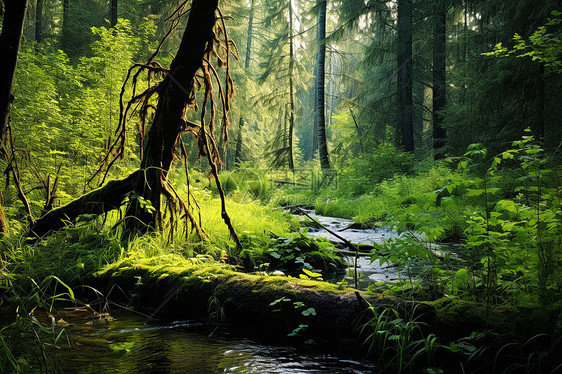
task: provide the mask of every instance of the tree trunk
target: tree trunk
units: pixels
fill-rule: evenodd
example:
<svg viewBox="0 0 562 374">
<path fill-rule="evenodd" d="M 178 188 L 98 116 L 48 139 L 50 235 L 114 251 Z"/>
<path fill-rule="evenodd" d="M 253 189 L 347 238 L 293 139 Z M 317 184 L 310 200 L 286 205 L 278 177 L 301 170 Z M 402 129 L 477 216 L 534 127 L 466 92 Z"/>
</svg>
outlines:
<svg viewBox="0 0 562 374">
<path fill-rule="evenodd" d="M 247 73 L 249 68 L 251 59 L 251 49 L 253 32 L 254 10 L 254 6 L 255 0 L 251 0 L 247 34 L 246 49 L 244 67 Z M 239 122 L 239 131 L 236 146 L 234 161 L 235 167 L 241 163 L 242 155 L 242 144 L 243 140 L 242 133 L 244 122 L 243 116 L 241 116 Z"/>
<path fill-rule="evenodd" d="M 101 273 L 92 282 L 94 287 L 101 290 L 108 285 L 117 285 L 124 290 L 135 290 L 134 304 L 149 309 L 155 317 L 194 319 L 209 315 L 208 300 L 214 296 L 224 309 L 227 323 L 238 325 L 243 324 L 259 330 L 262 337 L 268 336 L 282 339 L 296 327 L 303 323 L 308 324 L 307 333 L 321 340 L 349 338 L 359 334 L 358 324 L 364 311 L 371 305 L 378 310 L 391 307 L 395 309 L 404 317 L 408 315 L 418 321 L 427 323 L 432 321 L 435 316 L 434 308 L 422 303 L 414 302 L 391 297 L 380 297 L 350 288 L 343 288 L 327 283 L 303 279 L 238 273 L 222 269 L 218 271 L 209 270 L 202 276 L 176 273 L 181 267 L 172 268 L 165 265 L 158 269 L 153 270 L 142 265 L 134 267 L 124 263 L 118 267 L 113 267 Z M 299 301 L 316 312 L 314 318 L 303 318 L 302 312 L 294 307 L 294 301 Z M 288 299 L 272 307 L 271 302 L 282 299 Z M 142 285 L 138 285 L 139 277 L 143 280 Z M 279 307 L 280 313 L 271 312 Z"/>
<path fill-rule="evenodd" d="M 398 0 L 398 43 L 397 66 L 398 70 L 397 75 L 398 105 L 398 129 L 401 130 L 402 140 L 402 145 L 405 151 L 410 152 L 414 152 L 413 119 L 412 77 L 412 0 Z"/>
<path fill-rule="evenodd" d="M 70 4 L 70 0 L 63 0 L 63 13 L 62 17 L 63 19 L 62 26 L 62 30 L 61 41 L 62 49 L 65 50 L 68 48 L 68 36 L 69 30 L 68 30 L 70 23 L 69 24 L 69 19 L 70 11 L 69 13 Z"/>
<path fill-rule="evenodd" d="M 35 24 L 35 32 L 36 42 L 39 43 L 43 40 L 43 10 L 44 0 L 37 0 L 36 3 Z"/>
<path fill-rule="evenodd" d="M 149 131 L 140 170 L 123 180 L 110 182 L 105 186 L 86 195 L 58 209 L 53 210 L 37 221 L 30 229 L 37 235 L 42 235 L 51 230 L 55 230 L 85 214 L 100 214 L 119 207 L 126 196 L 130 196 L 132 192 L 144 199 L 144 203 L 132 197 L 126 211 L 125 229 L 143 232 L 155 228 L 160 217 L 161 195 L 164 191 L 167 175 L 174 157 L 174 150 L 177 142 L 187 125 L 184 118 L 186 107 L 192 103 L 190 93 L 193 87 L 195 75 L 202 65 L 203 57 L 208 45 L 213 39 L 213 28 L 215 23 L 218 0 L 193 0 L 188 23 L 178 51 L 165 78 L 158 87 L 158 103 L 152 126 Z M 151 203 L 155 210 L 146 210 L 147 200 Z M 223 209 L 223 219 L 225 214 Z"/>
<path fill-rule="evenodd" d="M 111 0 L 110 19 L 110 23 L 113 28 L 117 23 L 118 13 L 118 0 Z"/>
<path fill-rule="evenodd" d="M 8 124 L 10 104 L 12 100 L 11 90 L 16 69 L 19 46 L 23 31 L 23 27 L 27 5 L 27 0 L 10 0 L 5 2 L 5 9 L 2 27 L 2 32 L 0 35 L 0 52 L 2 56 L 0 60 L 0 131 L 1 141 L 5 138 Z"/>
<path fill-rule="evenodd" d="M 254 6 L 255 0 L 251 0 L 249 17 L 248 21 L 247 40 L 246 47 L 245 62 L 244 67 L 247 71 L 250 65 L 251 53 L 251 48 L 253 33 L 254 10 Z"/>
<path fill-rule="evenodd" d="M 545 118 L 546 120 L 545 111 L 546 93 L 544 67 L 542 63 L 539 68 L 537 83 L 538 85 L 538 101 L 537 116 L 535 133 L 535 137 L 542 143 L 545 139 Z"/>
<path fill-rule="evenodd" d="M 70 222 L 74 222 L 79 216 L 83 216 L 87 219 L 92 218 L 88 215 L 97 215 L 105 213 L 120 207 L 127 196 L 133 191 L 136 180 L 143 174 L 138 170 L 122 180 L 110 181 L 106 185 L 87 194 L 59 208 L 50 211 L 34 223 L 30 229 L 30 236 L 42 237 L 51 231 L 57 230 L 65 226 Z"/>
<path fill-rule="evenodd" d="M 446 132 L 443 126 L 443 117 L 441 111 L 445 108 L 446 102 L 446 81 L 445 77 L 446 59 L 446 9 L 443 1 L 439 1 L 436 5 L 437 9 L 434 16 L 433 45 L 433 112 L 432 116 L 433 120 L 433 139 L 434 159 L 443 158 L 442 149 L 445 146 Z"/>
<path fill-rule="evenodd" d="M 289 76 L 289 88 L 290 92 L 289 115 L 288 142 L 288 165 L 291 171 L 294 171 L 293 144 L 293 140 L 294 124 L 295 116 L 294 81 L 294 62 L 295 58 L 294 53 L 294 43 L 293 38 L 294 31 L 292 2 L 289 2 L 289 37 L 290 49 Z"/>
<path fill-rule="evenodd" d="M 330 169 L 330 164 L 327 145 L 325 113 L 325 66 L 326 46 L 325 42 L 326 34 L 326 14 L 327 0 L 317 0 L 318 11 L 317 38 L 318 48 L 317 59 L 316 63 L 317 67 L 317 72 L 315 84 L 316 91 L 315 114 L 315 120 L 318 130 L 318 143 L 319 157 L 322 170 Z"/>
<path fill-rule="evenodd" d="M 143 232 L 155 229 L 161 214 L 161 197 L 166 179 L 174 156 L 175 145 L 181 133 L 185 130 L 186 124 L 184 117 L 186 108 L 191 102 L 190 92 L 192 92 L 196 72 L 201 66 L 207 46 L 213 39 L 213 28 L 215 24 L 218 0 L 194 0 L 191 9 L 186 29 L 177 54 L 172 62 L 169 72 L 158 88 L 159 98 L 153 123 L 148 133 L 148 137 L 140 169 L 145 172 L 140 174 L 136 181 L 135 190 L 142 199 L 150 201 L 154 210 L 146 210 L 137 198 L 127 207 L 127 217 L 135 217 L 126 222 L 127 229 Z"/>
<path fill-rule="evenodd" d="M 4 9 L 2 29 L 0 36 L 0 52 L 2 56 L 0 60 L 0 101 L 0 144 L 3 152 L 6 152 L 9 120 L 10 104 L 12 100 L 12 96 L 11 92 L 17 64 L 19 46 L 23 32 L 23 28 L 27 6 L 27 0 L 7 0 L 4 5 Z M 7 233 L 7 224 L 1 204 L 0 207 L 0 233 Z"/>
</svg>

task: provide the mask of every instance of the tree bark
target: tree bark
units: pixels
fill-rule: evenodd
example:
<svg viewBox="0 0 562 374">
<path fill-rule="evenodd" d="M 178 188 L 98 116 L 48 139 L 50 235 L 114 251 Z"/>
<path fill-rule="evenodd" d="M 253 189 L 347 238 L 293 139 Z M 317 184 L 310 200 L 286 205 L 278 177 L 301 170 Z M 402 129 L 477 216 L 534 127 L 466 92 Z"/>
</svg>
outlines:
<svg viewBox="0 0 562 374">
<path fill-rule="evenodd" d="M 247 40 L 246 47 L 245 62 L 244 67 L 247 71 L 250 65 L 251 53 L 251 47 L 253 36 L 253 32 L 254 10 L 254 6 L 255 0 L 251 0 L 249 17 L 248 22 Z"/>
<path fill-rule="evenodd" d="M 5 9 L 2 28 L 2 32 L 0 35 L 0 50 L 2 57 L 0 60 L 0 83 L 0 132 L 3 140 L 7 129 L 9 114 L 9 109 L 12 98 L 11 92 L 16 69 L 19 46 L 23 31 L 23 25 L 25 17 L 27 5 L 27 0 L 9 0 L 5 2 Z"/>
<path fill-rule="evenodd" d="M 316 63 L 317 67 L 317 72 L 315 84 L 316 91 L 315 112 L 315 121 L 317 124 L 317 129 L 319 157 L 322 170 L 330 169 L 330 164 L 327 145 L 325 110 L 325 67 L 326 45 L 325 41 L 326 35 L 326 14 L 327 0 L 317 0 L 318 9 L 317 40 L 318 46 L 317 59 Z"/>
<path fill-rule="evenodd" d="M 62 49 L 65 50 L 68 48 L 69 19 L 70 11 L 70 0 L 63 0 L 63 12 L 62 19 L 63 17 L 62 30 L 61 41 Z"/>
<path fill-rule="evenodd" d="M 251 56 L 251 48 L 253 36 L 254 7 L 255 0 L 251 0 L 249 17 L 248 24 L 246 46 L 245 58 L 244 67 L 247 73 L 250 66 Z M 236 147 L 234 161 L 235 166 L 239 165 L 242 160 L 242 148 L 243 136 L 242 132 L 244 123 L 244 119 L 243 116 L 240 116 L 239 123 L 238 135 L 236 143 Z"/>
<path fill-rule="evenodd" d="M 2 56 L 0 60 L 0 100 L 0 143 L 4 146 L 7 133 L 9 118 L 10 104 L 12 100 L 12 96 L 11 92 L 17 64 L 19 46 L 23 31 L 23 27 L 27 6 L 27 0 L 7 0 L 4 5 L 4 9 L 2 29 L 0 36 L 0 52 Z M 0 206 L 0 233 L 5 233 L 7 230 L 7 225 L 1 204 Z"/>
<path fill-rule="evenodd" d="M 446 48 L 446 11 L 444 1 L 439 1 L 436 6 L 437 8 L 434 17 L 433 44 L 433 111 L 432 115 L 433 121 L 433 139 L 434 159 L 443 158 L 442 149 L 445 146 L 446 132 L 443 126 L 443 116 L 441 112 L 445 107 L 446 103 Z"/>
<path fill-rule="evenodd" d="M 90 283 L 99 290 L 108 285 L 117 285 L 124 290 L 133 290 L 137 296 L 134 299 L 135 305 L 150 309 L 155 317 L 191 319 L 209 315 L 208 300 L 212 297 L 217 298 L 224 309 L 227 323 L 248 325 L 261 331 L 261 336 L 270 336 L 281 339 L 306 320 L 308 327 L 307 332 L 316 338 L 337 339 L 353 337 L 359 333 L 357 326 L 363 312 L 371 305 L 377 309 L 394 308 L 404 317 L 409 312 L 412 318 L 422 322 L 431 322 L 435 316 L 434 308 L 422 303 L 407 301 L 391 297 L 379 297 L 373 294 L 322 282 L 292 278 L 238 273 L 226 270 L 207 272 L 207 276 L 187 275 L 180 279 L 175 270 L 165 267 L 154 270 L 141 266 L 132 266 L 124 263 L 100 274 Z M 314 308 L 316 313 L 314 318 L 304 318 L 300 310 L 294 308 L 294 301 L 299 301 L 309 308 Z M 289 300 L 271 306 L 272 302 L 285 298 Z M 139 277 L 143 280 L 142 285 L 138 286 Z M 272 312 L 275 309 L 282 309 L 279 313 Z M 159 277 L 165 273 L 167 277 Z"/>
<path fill-rule="evenodd" d="M 110 19 L 110 23 L 112 28 L 113 27 L 117 24 L 118 12 L 118 0 L 111 0 Z"/>
<path fill-rule="evenodd" d="M 177 54 L 172 63 L 168 73 L 158 88 L 158 103 L 152 126 L 149 131 L 140 169 L 123 180 L 110 182 L 105 186 L 86 195 L 62 207 L 49 212 L 32 226 L 31 231 L 39 236 L 62 227 L 79 216 L 86 214 L 100 214 L 118 208 L 126 197 L 133 192 L 144 199 L 145 203 L 141 204 L 138 199 L 131 199 L 126 211 L 126 217 L 132 217 L 125 221 L 125 229 L 143 232 L 155 228 L 161 213 L 161 196 L 164 192 L 167 175 L 174 157 L 174 150 L 180 135 L 188 128 L 184 117 L 186 108 L 192 103 L 192 90 L 196 73 L 202 65 L 203 57 L 208 45 L 213 39 L 213 28 L 215 24 L 218 0 L 193 0 L 189 20 Z M 150 201 L 155 210 L 146 210 L 146 201 Z"/>
<path fill-rule="evenodd" d="M 140 171 L 136 171 L 124 179 L 120 180 L 110 181 L 106 185 L 87 194 L 59 208 L 50 211 L 38 220 L 31 226 L 30 231 L 31 236 L 41 237 L 47 234 L 51 231 L 57 230 L 76 220 L 80 215 L 97 215 L 105 213 L 120 207 L 125 199 L 133 190 L 137 177 L 141 174 Z"/>
<path fill-rule="evenodd" d="M 288 142 L 288 165 L 291 171 L 294 171 L 293 142 L 294 123 L 295 119 L 294 78 L 294 62 L 295 58 L 294 53 L 294 43 L 293 36 L 294 32 L 293 13 L 292 2 L 289 2 L 289 37 L 290 49 L 289 76 L 289 87 L 290 93 L 289 113 Z"/>
<path fill-rule="evenodd" d="M 39 43 L 43 40 L 43 10 L 44 0 L 37 0 L 36 3 L 35 24 L 35 32 L 36 42 Z"/>
<path fill-rule="evenodd" d="M 242 141 L 243 143 L 242 133 L 244 122 L 244 120 L 242 116 L 241 116 L 239 120 L 238 133 L 236 144 L 234 162 L 234 166 L 236 167 L 240 165 L 242 161 Z"/>
<path fill-rule="evenodd" d="M 161 213 L 161 197 L 166 179 L 174 156 L 175 145 L 180 135 L 186 128 L 185 115 L 186 107 L 192 103 L 191 94 L 194 83 L 195 74 L 201 66 L 207 46 L 213 39 L 213 29 L 216 19 L 215 13 L 218 6 L 218 0 L 193 0 L 188 23 L 177 54 L 170 67 L 169 72 L 158 88 L 159 97 L 156 111 L 152 126 L 148 133 L 148 138 L 144 152 L 141 168 L 144 172 L 138 175 L 134 190 L 143 198 L 150 201 L 155 211 L 149 211 L 143 208 L 136 199 L 127 208 L 127 216 L 137 218 L 128 220 L 126 227 L 130 230 L 137 230 L 141 232 L 148 230 L 155 229 Z"/>
<path fill-rule="evenodd" d="M 401 130 L 402 140 L 402 145 L 405 151 L 410 152 L 414 152 L 413 119 L 412 75 L 412 0 L 398 0 L 398 43 L 397 66 L 398 70 L 397 75 L 398 105 L 398 129 Z"/>
</svg>

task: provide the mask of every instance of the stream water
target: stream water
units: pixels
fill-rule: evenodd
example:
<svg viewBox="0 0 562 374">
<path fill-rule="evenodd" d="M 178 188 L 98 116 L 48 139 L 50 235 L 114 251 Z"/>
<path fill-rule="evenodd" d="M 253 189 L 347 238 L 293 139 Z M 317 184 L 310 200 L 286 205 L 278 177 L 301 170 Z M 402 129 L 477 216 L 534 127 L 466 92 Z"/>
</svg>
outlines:
<svg viewBox="0 0 562 374">
<path fill-rule="evenodd" d="M 349 219 L 334 217 L 329 217 L 316 214 L 313 210 L 306 210 L 306 213 L 327 228 L 332 231 L 343 237 L 351 243 L 368 245 L 381 244 L 389 238 L 397 236 L 396 232 L 391 230 L 389 226 L 370 229 L 358 229 L 348 228 L 355 222 Z M 369 285 L 379 281 L 388 282 L 395 282 L 402 278 L 403 279 L 408 278 L 406 273 L 401 274 L 393 265 L 386 263 L 381 265 L 378 259 L 372 262 L 370 257 L 364 256 L 359 256 L 357 260 L 358 284 L 358 289 L 366 289 Z M 308 228 L 307 235 L 314 237 L 323 237 L 335 243 L 339 243 L 345 245 L 343 241 L 322 228 Z M 353 269 L 354 265 L 354 260 L 353 256 L 345 257 L 349 269 Z M 348 280 L 352 285 L 353 276 L 348 276 Z"/>
<path fill-rule="evenodd" d="M 57 354 L 58 363 L 63 373 L 81 374 L 120 373 L 156 373 L 160 374 L 177 373 L 203 374 L 226 373 L 253 373 L 257 374 L 278 373 L 288 374 L 297 373 L 374 373 L 377 369 L 369 362 L 345 359 L 323 354 L 309 354 L 296 348 L 261 344 L 251 340 L 225 336 L 209 336 L 208 328 L 201 324 L 183 321 L 168 324 L 150 323 L 141 317 L 127 313 L 116 315 L 114 319 L 105 323 L 75 323 L 69 328 L 73 341 L 73 348 L 59 350 Z"/>
<path fill-rule="evenodd" d="M 367 245 L 379 244 L 380 246 L 385 240 L 399 236 L 397 232 L 388 226 L 379 227 L 370 229 L 362 229 L 348 228 L 355 222 L 348 219 L 318 215 L 312 210 L 303 210 L 308 215 L 317 221 L 329 230 L 336 233 L 351 243 Z M 409 279 L 410 276 L 415 280 L 426 267 L 413 265 L 407 270 L 399 270 L 391 264 L 385 263 L 381 265 L 378 259 L 371 261 L 371 258 L 367 256 L 358 256 L 357 261 L 358 284 L 357 288 L 366 290 L 368 286 L 377 282 L 388 282 L 392 283 L 396 281 Z M 321 228 L 309 227 L 306 234 L 313 237 L 323 237 L 333 242 L 345 246 L 345 243 L 339 238 L 335 236 L 325 229 Z M 442 255 L 448 252 L 454 259 L 458 260 L 457 249 L 454 245 L 446 244 L 431 244 L 432 251 L 437 255 Z M 345 258 L 349 270 L 354 270 L 354 256 L 349 256 Z M 353 285 L 353 274 L 346 277 L 350 285 Z M 420 236 L 422 243 L 424 238 Z"/>
</svg>

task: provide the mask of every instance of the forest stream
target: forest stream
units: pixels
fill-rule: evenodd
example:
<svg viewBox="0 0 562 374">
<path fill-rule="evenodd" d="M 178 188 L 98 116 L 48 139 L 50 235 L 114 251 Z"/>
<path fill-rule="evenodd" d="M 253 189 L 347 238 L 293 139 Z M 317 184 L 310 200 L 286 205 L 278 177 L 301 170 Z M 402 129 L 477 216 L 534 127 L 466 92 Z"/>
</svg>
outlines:
<svg viewBox="0 0 562 374">
<path fill-rule="evenodd" d="M 97 373 L 157 373 L 161 374 L 174 373 L 206 374 L 221 373 L 254 373 L 258 374 L 277 373 L 289 374 L 296 373 L 373 373 L 374 365 L 366 361 L 344 359 L 331 355 L 311 353 L 292 347 L 267 345 L 243 338 L 237 333 L 230 336 L 228 328 L 224 329 L 217 335 L 209 334 L 209 326 L 201 322 L 177 321 L 171 323 L 149 322 L 143 317 L 127 312 L 117 312 L 114 318 L 79 319 L 76 324 L 72 317 L 67 317 L 72 323 L 69 330 L 73 344 L 71 349 L 62 349 L 57 352 L 58 364 L 62 372 L 80 374 Z"/>
<path fill-rule="evenodd" d="M 58 365 L 63 372 L 84 373 L 271 373 L 373 373 L 376 368 L 371 362 L 340 357 L 307 349 L 257 342 L 250 339 L 239 328 L 223 327 L 215 334 L 209 334 L 210 328 L 206 322 L 195 321 L 155 322 L 135 314 L 118 310 L 110 316 L 96 315 L 82 316 L 79 311 L 70 310 L 54 317 L 67 326 L 72 348 L 57 350 Z M 321 216 L 311 211 L 305 212 L 330 230 L 336 232 L 351 242 L 366 245 L 379 244 L 398 233 L 387 227 L 368 229 L 347 228 L 354 222 L 347 219 Z M 378 260 L 372 262 L 369 256 L 359 256 L 358 261 L 359 289 L 366 289 L 369 285 L 379 281 L 392 282 L 407 278 L 406 272 L 401 273 L 393 266 L 388 264 L 380 265 Z M 309 228 L 308 235 L 316 237 L 325 237 L 336 244 L 339 240 L 324 229 Z M 346 258 L 349 270 L 353 269 L 354 258 L 350 256 Z M 348 271 L 346 277 L 351 286 L 353 280 L 352 271 Z"/>
<path fill-rule="evenodd" d="M 381 245 L 390 238 L 399 236 L 398 232 L 387 226 L 372 228 L 355 228 L 352 220 L 336 217 L 328 217 L 317 214 L 312 210 L 303 210 L 306 214 L 326 228 L 309 227 L 306 234 L 313 237 L 323 237 L 337 245 L 346 246 L 343 241 L 325 229 L 335 232 L 341 237 L 352 243 L 362 245 L 371 246 L 375 244 Z M 372 260 L 370 256 L 360 255 L 357 259 L 358 282 L 357 288 L 363 290 L 367 289 L 369 285 L 379 282 L 396 282 L 400 280 L 417 279 L 426 266 L 413 264 L 401 271 L 388 262 L 381 265 L 379 259 Z M 441 243 L 424 243 L 437 257 L 444 257 L 448 254 L 450 258 L 459 260 L 456 244 Z M 354 286 L 353 282 L 354 256 L 349 255 L 344 257 L 349 270 L 345 277 L 351 286 Z M 328 281 L 341 281 L 341 277 L 334 279 L 328 279 Z M 423 236 L 419 236 L 421 242 L 423 242 Z"/>
</svg>

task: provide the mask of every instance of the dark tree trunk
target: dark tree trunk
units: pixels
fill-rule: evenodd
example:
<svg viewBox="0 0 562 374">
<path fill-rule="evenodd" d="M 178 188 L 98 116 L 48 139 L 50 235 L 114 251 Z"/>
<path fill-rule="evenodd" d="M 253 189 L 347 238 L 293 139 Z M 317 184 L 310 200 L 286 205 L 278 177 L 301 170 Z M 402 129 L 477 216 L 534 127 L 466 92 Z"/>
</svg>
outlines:
<svg viewBox="0 0 562 374">
<path fill-rule="evenodd" d="M 2 57 L 0 61 L 0 140 L 1 150 L 6 158 L 10 157 L 5 154 L 8 147 L 7 140 L 9 120 L 10 104 L 12 100 L 12 96 L 11 92 L 17 64 L 19 46 L 23 32 L 23 28 L 27 6 L 27 0 L 9 0 L 4 2 L 4 9 L 2 29 L 0 36 L 0 53 Z M 7 233 L 7 225 L 1 204 L 0 207 L 0 233 Z"/>
<path fill-rule="evenodd" d="M 325 66 L 326 46 L 325 42 L 326 34 L 326 14 L 327 0 L 317 0 L 318 11 L 317 38 L 318 48 L 316 67 L 317 74 L 315 84 L 316 93 L 315 110 L 315 121 L 317 125 L 317 129 L 319 157 L 322 170 L 330 169 L 330 164 L 327 145 L 325 113 Z"/>
<path fill-rule="evenodd" d="M 294 53 L 294 42 L 293 38 L 294 31 L 292 2 L 289 2 L 289 37 L 290 49 L 289 76 L 289 88 L 290 92 L 289 115 L 289 124 L 287 138 L 288 136 L 288 165 L 290 170 L 294 171 L 293 144 L 293 140 L 294 124 L 295 116 L 294 81 L 294 62 L 295 58 Z"/>
<path fill-rule="evenodd" d="M 168 172 L 172 163 L 176 143 L 186 128 L 186 122 L 184 118 L 186 108 L 191 102 L 191 95 L 196 72 L 201 66 L 208 43 L 213 40 L 213 27 L 215 23 L 218 0 L 193 0 L 188 23 L 177 54 L 172 63 L 168 73 L 158 88 L 159 97 L 156 111 L 152 126 L 149 131 L 140 170 L 133 173 L 124 180 L 110 182 L 105 186 L 86 195 L 62 207 L 49 212 L 32 226 L 31 231 L 37 235 L 42 235 L 51 230 L 55 230 L 74 220 L 82 214 L 100 214 L 119 207 L 127 196 L 131 196 L 133 191 L 141 197 L 151 202 L 155 210 L 147 210 L 138 199 L 132 198 L 127 208 L 126 217 L 132 217 L 125 222 L 127 230 L 137 230 L 141 232 L 156 228 L 157 221 L 160 217 L 161 197 Z M 223 208 L 223 219 L 225 214 Z"/>
<path fill-rule="evenodd" d="M 23 27 L 27 5 L 27 0 L 10 0 L 5 2 L 5 9 L 2 27 L 2 32 L 0 35 L 0 52 L 2 56 L 0 60 L 0 140 L 4 140 L 7 129 L 9 116 L 9 109 L 12 97 L 11 93 L 13 81 L 16 69 L 19 46 L 23 31 Z"/>
<path fill-rule="evenodd" d="M 61 41 L 62 49 L 65 50 L 68 48 L 68 41 L 69 25 L 70 25 L 69 21 L 70 11 L 69 13 L 70 4 L 70 0 L 63 0 L 63 13 L 62 18 L 63 16 L 62 30 Z"/>
<path fill-rule="evenodd" d="M 43 10 L 44 0 L 38 0 L 36 1 L 35 26 L 35 32 L 36 42 L 40 43 L 43 39 Z"/>
<path fill-rule="evenodd" d="M 412 77 L 412 0 L 398 0 L 398 43 L 397 66 L 398 70 L 397 75 L 398 105 L 398 128 L 401 132 L 402 138 L 402 145 L 405 151 L 410 152 L 414 152 L 413 119 Z"/>
<path fill-rule="evenodd" d="M 445 108 L 446 102 L 446 80 L 445 76 L 446 62 L 446 9 L 443 1 L 439 1 L 436 5 L 437 9 L 434 16 L 433 45 L 433 112 L 432 116 L 433 122 L 433 139 L 434 159 L 443 158 L 442 149 L 445 145 L 446 137 L 446 132 L 443 126 L 443 117 L 441 112 Z"/>
<path fill-rule="evenodd" d="M 537 82 L 538 86 L 538 103 L 535 136 L 541 142 L 543 142 L 545 138 L 545 118 L 546 120 L 545 111 L 546 93 L 545 82 L 544 65 L 540 64 Z"/>
<path fill-rule="evenodd" d="M 163 187 L 174 156 L 174 149 L 179 136 L 185 129 L 186 123 L 184 118 L 186 108 L 191 102 L 190 93 L 193 87 L 196 72 L 201 66 L 207 45 L 213 40 L 213 28 L 215 24 L 218 0 L 194 0 L 191 9 L 187 26 L 177 54 L 172 62 L 169 72 L 158 88 L 159 95 L 157 107 L 153 123 L 148 133 L 148 137 L 140 169 L 144 171 L 137 179 L 135 190 L 144 200 L 149 200 L 154 208 L 153 211 L 146 210 L 135 200 L 129 206 L 127 210 L 127 216 L 136 218 L 127 221 L 127 229 L 143 232 L 155 229 L 161 213 L 161 196 L 163 192 Z"/>
<path fill-rule="evenodd" d="M 31 226 L 30 231 L 33 236 L 41 237 L 53 230 L 57 230 L 72 222 L 80 216 L 89 217 L 88 215 L 97 215 L 105 213 L 120 207 L 127 196 L 133 191 L 136 180 L 142 174 L 138 171 L 133 173 L 123 180 L 118 180 L 109 182 L 104 186 L 89 193 L 59 208 L 50 211 L 38 220 Z"/>
<path fill-rule="evenodd" d="M 110 23 L 113 28 L 117 23 L 118 13 L 118 0 L 111 0 L 110 19 Z"/>
</svg>

